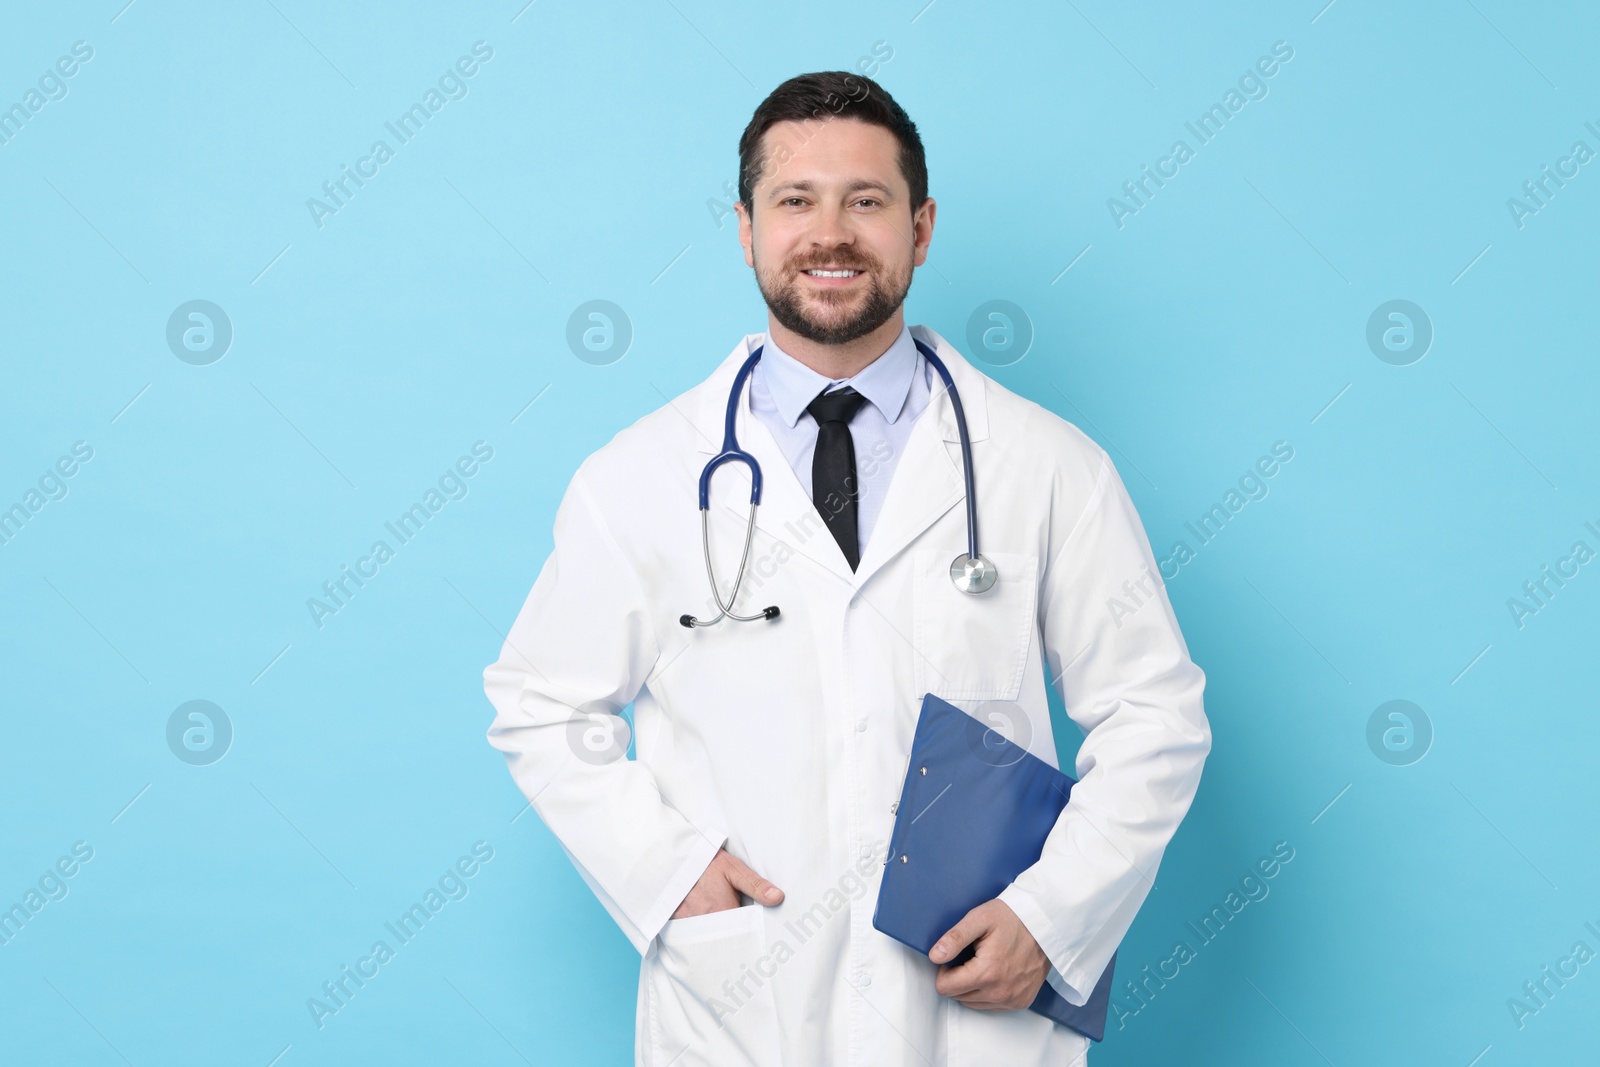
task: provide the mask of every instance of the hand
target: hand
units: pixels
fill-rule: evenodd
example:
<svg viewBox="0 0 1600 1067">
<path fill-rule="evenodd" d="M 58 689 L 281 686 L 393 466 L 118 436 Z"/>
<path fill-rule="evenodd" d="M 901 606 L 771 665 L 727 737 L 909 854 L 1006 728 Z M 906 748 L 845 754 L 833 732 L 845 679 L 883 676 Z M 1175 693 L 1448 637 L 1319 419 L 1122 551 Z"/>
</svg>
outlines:
<svg viewBox="0 0 1600 1067">
<path fill-rule="evenodd" d="M 1029 1008 L 1045 981 L 1052 964 L 1017 915 L 1001 900 L 995 899 L 973 908 L 933 946 L 928 956 L 935 964 L 945 964 L 972 943 L 976 954 L 958 965 L 942 967 L 936 977 L 935 991 L 972 1008 L 997 1012 Z"/>
<path fill-rule="evenodd" d="M 783 901 L 783 892 L 724 849 L 719 849 L 711 862 L 670 918 L 675 919 L 741 907 L 740 893 L 751 896 L 757 903 L 768 906 L 775 905 Z"/>
</svg>

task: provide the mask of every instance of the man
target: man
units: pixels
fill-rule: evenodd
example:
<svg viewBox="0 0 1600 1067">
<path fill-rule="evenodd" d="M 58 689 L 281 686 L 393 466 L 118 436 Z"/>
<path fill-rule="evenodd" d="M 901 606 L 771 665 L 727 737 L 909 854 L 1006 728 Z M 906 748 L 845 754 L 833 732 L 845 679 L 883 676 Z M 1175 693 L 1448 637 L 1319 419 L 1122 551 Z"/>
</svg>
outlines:
<svg viewBox="0 0 1600 1067">
<path fill-rule="evenodd" d="M 1073 1004 L 1086 1000 L 1147 894 L 1166 845 L 1191 804 L 1210 742 L 1201 670 L 1190 660 L 1133 506 L 1106 453 L 1068 423 L 984 377 L 933 331 L 904 324 L 903 301 L 931 242 L 936 215 L 917 127 L 876 82 L 841 72 L 790 79 L 759 105 L 740 142 L 740 241 L 769 311 L 766 333 L 748 336 L 705 382 L 621 432 L 580 466 L 556 514 L 553 549 L 485 682 L 497 715 L 488 733 L 518 785 L 642 957 L 635 1051 L 638 1064 L 1060 1065 L 1084 1062 L 1088 1039 L 1026 1008 L 1047 980 Z M 1015 742 L 1055 765 L 1046 684 L 1085 734 L 1075 768 L 1079 780 L 1038 861 L 996 899 L 977 906 L 925 957 L 874 930 L 871 916 L 922 696 L 930 691 L 991 722 Z M 696 492 L 703 465 L 719 452 L 733 378 L 758 345 L 763 351 L 737 404 L 738 443 L 760 461 L 764 486 L 736 615 L 778 606 L 778 617 L 685 627 L 679 617 L 718 618 L 708 586 Z M 995 587 L 975 596 L 954 589 L 948 568 L 967 549 L 961 457 L 951 399 L 914 342 L 929 344 L 953 374 L 971 435 L 982 549 L 1000 572 Z M 712 481 L 709 544 L 724 602 L 731 591 L 752 488 L 742 466 L 724 465 Z M 619 713 L 633 703 L 633 733 Z"/>
</svg>

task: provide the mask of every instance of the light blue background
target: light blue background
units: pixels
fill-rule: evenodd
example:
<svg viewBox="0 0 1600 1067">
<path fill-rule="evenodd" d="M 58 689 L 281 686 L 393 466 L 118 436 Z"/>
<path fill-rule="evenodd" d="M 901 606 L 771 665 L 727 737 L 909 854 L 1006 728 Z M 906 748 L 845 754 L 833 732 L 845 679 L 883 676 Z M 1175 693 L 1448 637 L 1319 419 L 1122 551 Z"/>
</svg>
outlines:
<svg viewBox="0 0 1600 1067">
<path fill-rule="evenodd" d="M 1090 432 L 1116 459 L 1159 556 L 1280 439 L 1295 457 L 1168 585 L 1193 656 L 1205 670 L 1215 745 L 1194 807 L 1120 953 L 1119 981 L 1156 962 L 1280 840 L 1296 850 L 1270 888 L 1090 1057 L 1095 1065 L 1548 1064 L 1591 1056 L 1600 1032 L 1600 963 L 1590 963 L 1519 1029 L 1506 1003 L 1600 924 L 1595 643 L 1600 567 L 1587 566 L 1519 630 L 1505 603 L 1600 521 L 1593 322 L 1600 167 L 1590 164 L 1519 230 L 1505 203 L 1600 121 L 1592 7 L 1463 2 L 982 5 L 960 0 L 759 6 L 685 0 L 344 5 L 114 1 L 7 6 L 0 36 L 0 106 L 9 106 L 80 39 L 95 55 L 1 150 L 0 507 L 9 507 L 81 439 L 95 454 L 0 552 L 5 745 L 0 750 L 0 905 L 16 901 L 78 840 L 95 855 L 0 953 L 0 1061 L 90 1064 L 629 1063 L 638 961 L 516 790 L 483 733 L 492 717 L 480 681 L 547 553 L 553 509 L 577 463 L 619 429 L 698 381 L 765 315 L 728 221 L 715 221 L 740 132 L 760 98 L 785 77 L 893 49 L 878 77 L 922 126 L 939 214 L 932 256 L 912 290 L 907 313 L 964 347 L 969 314 L 991 298 L 1022 306 L 1035 334 L 1027 357 L 989 373 Z M 495 858 L 321 1030 L 305 1004 L 479 840 Z M 319 630 L 305 604 L 480 439 L 495 453 L 439 515 Z M 1121 230 L 1105 203 L 1177 138 L 1280 39 L 1294 59 Z M 479 39 L 494 58 L 320 230 L 305 205 Z M 170 713 L 190 699 L 214 700 L 233 722 L 232 750 L 210 767 L 181 763 L 164 739 Z M 572 309 L 599 297 L 623 306 L 635 332 L 625 357 L 602 367 L 575 358 L 564 338 Z M 1424 307 L 1436 337 L 1419 363 L 1388 365 L 1364 341 L 1371 311 L 1397 297 Z M 236 332 L 224 359 L 194 367 L 167 348 L 166 319 L 191 298 L 217 302 Z M 1425 759 L 1392 767 L 1367 747 L 1367 718 L 1391 698 L 1419 704 L 1436 733 Z"/>
</svg>

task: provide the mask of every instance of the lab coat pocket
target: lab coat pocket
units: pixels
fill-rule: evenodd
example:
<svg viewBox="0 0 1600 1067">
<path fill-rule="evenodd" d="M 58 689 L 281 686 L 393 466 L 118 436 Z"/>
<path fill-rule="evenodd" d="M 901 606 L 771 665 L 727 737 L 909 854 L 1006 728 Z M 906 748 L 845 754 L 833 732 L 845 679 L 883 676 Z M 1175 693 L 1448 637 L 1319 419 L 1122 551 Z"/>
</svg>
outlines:
<svg viewBox="0 0 1600 1067">
<path fill-rule="evenodd" d="M 653 1067 L 678 1067 L 775 1064 L 779 1062 L 774 1001 L 768 982 L 776 968 L 767 951 L 764 907 L 749 905 L 666 922 L 644 960 Z"/>
<path fill-rule="evenodd" d="M 1034 634 L 1034 618 L 1037 596 L 1037 559 L 1025 553 L 985 553 L 999 572 L 995 585 L 979 595 L 958 591 L 948 573 L 955 553 L 943 548 L 918 550 L 913 557 L 914 572 L 913 595 L 914 689 L 918 696 L 928 691 L 946 700 L 1017 700 Z"/>
<path fill-rule="evenodd" d="M 953 1002 L 949 1015 L 949 1067 L 1012 1067 L 1017 1064 L 1049 1064 L 1053 1067 L 1088 1067 L 1089 1040 L 1071 1029 L 1025 1009 L 1005 1012 L 993 1012 L 970 1009 Z"/>
</svg>

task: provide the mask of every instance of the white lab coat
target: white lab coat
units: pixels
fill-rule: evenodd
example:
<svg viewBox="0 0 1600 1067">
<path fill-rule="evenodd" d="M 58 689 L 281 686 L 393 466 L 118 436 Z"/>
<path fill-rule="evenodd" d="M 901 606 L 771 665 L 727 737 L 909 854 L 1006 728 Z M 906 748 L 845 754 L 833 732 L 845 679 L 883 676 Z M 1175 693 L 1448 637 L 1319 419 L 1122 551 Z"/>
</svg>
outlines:
<svg viewBox="0 0 1600 1067">
<path fill-rule="evenodd" d="M 1039 860 L 1002 894 L 1053 961 L 1049 980 L 1078 1004 L 1092 988 L 1150 890 L 1165 847 L 1192 802 L 1211 739 L 1201 700 L 1205 675 L 1190 659 L 1134 508 L 1106 453 L 1068 422 L 984 376 L 932 330 L 917 328 L 954 375 L 973 440 L 981 549 L 998 567 L 999 582 L 983 596 L 957 592 L 947 568 L 967 548 L 961 456 L 951 403 L 939 380 L 906 445 L 857 571 L 853 572 L 744 392 L 736 421 L 739 440 L 762 464 L 764 493 L 739 614 L 778 604 L 780 619 L 685 629 L 679 616 L 715 617 L 703 562 L 696 482 L 721 443 L 729 384 L 761 334 L 747 336 L 707 380 L 619 433 L 579 467 L 555 515 L 553 548 L 484 683 L 497 714 L 487 736 L 507 757 L 512 777 L 642 958 L 636 1017 L 636 1063 L 652 1066 L 737 1065 L 1082 1065 L 1088 1040 L 1030 1011 L 979 1012 L 935 992 L 933 963 L 872 928 L 874 902 L 921 699 L 929 690 L 984 717 L 1051 765 L 1058 764 L 1044 686 L 1052 681 L 1085 737 L 1074 770 L 1079 781 Z M 721 846 L 786 891 L 785 903 L 668 920 Z M 743 465 L 726 464 L 712 480 L 712 543 L 720 582 L 730 583 L 743 541 L 750 484 Z M 618 758 L 631 734 L 616 710 L 632 702 L 636 759 Z"/>
</svg>

